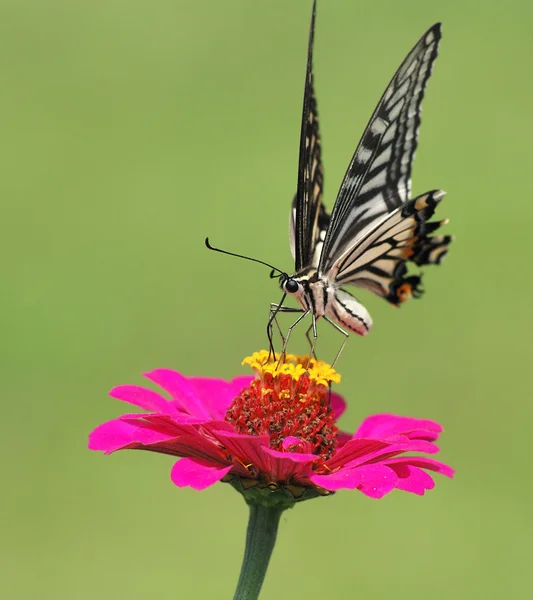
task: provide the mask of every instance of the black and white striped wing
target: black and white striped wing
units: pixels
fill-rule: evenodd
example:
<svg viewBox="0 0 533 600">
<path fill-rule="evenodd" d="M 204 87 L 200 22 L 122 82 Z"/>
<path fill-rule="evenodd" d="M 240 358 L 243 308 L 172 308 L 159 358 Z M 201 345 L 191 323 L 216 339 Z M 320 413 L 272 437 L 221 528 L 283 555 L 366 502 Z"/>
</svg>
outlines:
<svg viewBox="0 0 533 600">
<path fill-rule="evenodd" d="M 316 0 L 313 7 L 309 38 L 306 77 L 305 82 L 299 157 L 298 180 L 297 191 L 291 211 L 290 235 L 291 239 L 291 248 L 295 261 L 296 271 L 313 264 L 320 233 L 318 221 L 324 222 L 319 216 L 326 214 L 322 204 L 323 170 L 321 159 L 321 145 L 316 101 L 313 84 L 313 69 L 312 62 L 316 4 Z"/>
<path fill-rule="evenodd" d="M 323 245 L 330 220 L 330 216 L 325 207 L 322 201 L 318 201 L 318 217 L 312 234 L 313 244 L 313 250 L 312 259 L 308 262 L 306 266 L 318 267 Z M 292 203 L 289 228 L 290 232 L 290 243 L 291 253 L 296 262 L 295 244 L 296 234 L 296 226 L 295 222 L 296 214 L 296 201 L 297 197 L 295 196 Z"/>
<path fill-rule="evenodd" d="M 406 203 L 381 219 L 374 229 L 363 235 L 358 244 L 344 253 L 332 266 L 330 276 L 337 286 L 353 284 L 370 290 L 386 299 L 393 304 L 398 304 L 412 296 L 416 297 L 423 292 L 420 288 L 421 278 L 417 275 L 407 276 L 407 262 L 411 262 L 419 266 L 429 264 L 439 264 L 445 255 L 452 238 L 448 235 L 429 235 L 448 221 L 427 222 L 433 215 L 437 205 L 444 196 L 444 192 L 437 190 L 422 195 Z"/>
<path fill-rule="evenodd" d="M 364 133 L 347 170 L 331 215 L 331 221 L 323 246 L 319 269 L 321 275 L 327 275 L 333 264 L 347 249 L 355 244 L 362 233 L 386 215 L 406 202 L 410 194 L 410 179 L 412 163 L 417 145 L 418 130 L 420 123 L 421 105 L 426 85 L 431 73 L 432 65 L 437 55 L 440 36 L 440 22 L 426 32 L 410 52 L 395 74 L 383 95 Z"/>
</svg>

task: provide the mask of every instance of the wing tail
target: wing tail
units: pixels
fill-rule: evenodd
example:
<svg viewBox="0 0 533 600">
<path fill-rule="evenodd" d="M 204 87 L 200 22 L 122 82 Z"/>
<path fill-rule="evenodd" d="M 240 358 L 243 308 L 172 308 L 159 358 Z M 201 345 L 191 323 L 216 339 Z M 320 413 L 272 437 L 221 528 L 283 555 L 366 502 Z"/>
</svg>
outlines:
<svg viewBox="0 0 533 600">
<path fill-rule="evenodd" d="M 402 211 L 402 215 L 408 219 L 412 214 L 417 222 L 417 226 L 413 238 L 413 242 L 411 246 L 408 250 L 409 254 L 408 260 L 419 266 L 431 264 L 440 264 L 447 253 L 449 244 L 453 241 L 452 235 L 443 235 L 433 236 L 429 235 L 448 223 L 448 219 L 432 222 L 427 222 L 433 215 L 438 204 L 446 194 L 443 191 L 439 190 L 426 193 L 414 199 L 405 205 Z"/>
</svg>

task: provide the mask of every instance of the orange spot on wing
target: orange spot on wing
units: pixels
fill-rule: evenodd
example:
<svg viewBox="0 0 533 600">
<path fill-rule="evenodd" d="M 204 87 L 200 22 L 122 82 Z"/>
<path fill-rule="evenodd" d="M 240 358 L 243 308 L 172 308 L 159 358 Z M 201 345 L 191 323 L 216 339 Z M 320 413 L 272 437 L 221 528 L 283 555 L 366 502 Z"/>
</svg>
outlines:
<svg viewBox="0 0 533 600">
<path fill-rule="evenodd" d="M 426 195 L 417 199 L 415 203 L 415 209 L 418 211 L 422 210 L 428 206 L 427 199 L 428 195 Z"/>
<path fill-rule="evenodd" d="M 407 300 L 412 297 L 412 288 L 411 284 L 407 283 L 403 283 L 398 289 L 397 291 L 397 295 L 400 302 L 403 302 Z"/>
<path fill-rule="evenodd" d="M 409 259 L 414 253 L 414 251 L 412 247 L 418 240 L 418 236 L 414 236 L 412 237 L 407 239 L 404 243 L 405 243 L 405 247 L 402 253 L 402 258 L 407 259 Z M 413 227 L 410 232 L 411 234 L 414 233 L 415 228 Z"/>
</svg>

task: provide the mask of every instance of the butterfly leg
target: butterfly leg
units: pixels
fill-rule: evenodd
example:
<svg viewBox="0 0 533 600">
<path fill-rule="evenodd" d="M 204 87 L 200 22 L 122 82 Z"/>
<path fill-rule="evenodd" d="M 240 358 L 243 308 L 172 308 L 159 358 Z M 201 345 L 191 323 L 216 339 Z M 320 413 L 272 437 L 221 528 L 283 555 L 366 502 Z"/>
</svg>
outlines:
<svg viewBox="0 0 533 600">
<path fill-rule="evenodd" d="M 269 318 L 267 326 L 267 335 L 269 342 L 269 354 L 268 361 L 270 361 L 271 356 L 275 357 L 275 353 L 273 341 L 273 325 L 275 325 L 282 341 L 283 349 L 285 346 L 285 337 L 282 332 L 281 328 L 277 319 L 277 314 L 281 312 L 286 313 L 303 313 L 302 309 L 284 306 L 282 304 L 270 303 Z"/>
<path fill-rule="evenodd" d="M 310 350 L 305 367 L 306 372 L 308 371 L 310 364 L 312 358 L 316 359 L 315 349 L 317 340 L 317 325 L 316 327 L 317 317 L 312 313 L 312 322 L 310 326 L 307 330 L 305 334 L 310 346 Z M 295 394 L 298 394 L 303 380 L 301 378 L 295 390 Z M 313 341 L 309 336 L 311 330 L 313 333 Z M 294 327 L 299 321 L 292 325 Z M 300 319 L 304 317 L 304 314 Z"/>
<path fill-rule="evenodd" d="M 312 357 L 316 360 L 316 355 L 315 351 L 317 339 L 317 318 L 313 313 L 312 318 L 312 323 L 307 330 L 305 334 L 310 346 L 310 350 L 308 363 L 306 367 L 307 368 L 309 367 L 309 363 Z M 313 340 L 310 339 L 309 335 L 312 330 L 313 334 Z"/>
<path fill-rule="evenodd" d="M 272 333 L 273 324 L 275 324 L 281 337 L 284 343 L 285 339 L 277 320 L 277 315 L 279 312 L 284 313 L 302 313 L 304 310 L 296 308 L 289 307 L 274 303 L 271 303 L 270 306 L 269 315 L 268 330 Z"/>
<path fill-rule="evenodd" d="M 310 350 L 310 356 L 312 356 L 312 358 L 317 359 L 316 354 L 314 348 L 314 344 L 310 337 L 310 334 L 313 329 L 313 323 L 312 323 L 305 333 L 306 338 L 309 344 Z"/>
<path fill-rule="evenodd" d="M 331 366 L 334 367 L 338 360 L 347 342 L 349 335 L 348 333 L 333 321 L 326 316 L 323 318 L 330 324 L 345 337 L 339 349 Z"/>
<path fill-rule="evenodd" d="M 288 329 L 282 349 L 280 361 L 285 354 L 286 350 L 292 331 L 310 312 L 309 310 L 305 311 L 305 312 L 300 309 L 294 309 L 295 312 L 300 312 L 302 313 L 298 318 Z"/>
</svg>

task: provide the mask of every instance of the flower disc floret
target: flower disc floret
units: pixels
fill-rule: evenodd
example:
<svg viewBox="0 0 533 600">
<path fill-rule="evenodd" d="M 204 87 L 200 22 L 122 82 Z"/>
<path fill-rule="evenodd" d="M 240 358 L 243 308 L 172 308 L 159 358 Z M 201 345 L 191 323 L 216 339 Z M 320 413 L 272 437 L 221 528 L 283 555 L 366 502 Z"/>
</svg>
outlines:
<svg viewBox="0 0 533 600">
<path fill-rule="evenodd" d="M 329 364 L 325 362 L 306 355 L 281 354 L 275 353 L 275 354 L 262 350 L 244 359 L 241 364 L 251 366 L 255 371 L 259 377 L 268 373 L 275 377 L 284 374 L 290 375 L 293 379 L 298 380 L 307 372 L 311 380 L 319 384 L 327 386 L 332 383 L 340 383 L 341 377 Z"/>
<path fill-rule="evenodd" d="M 305 447 L 306 451 L 320 456 L 325 459 L 329 458 L 336 448 L 338 428 L 334 424 L 335 416 L 329 404 L 327 388 L 323 385 L 317 385 L 308 374 L 304 373 L 296 380 L 292 374 L 281 374 L 273 375 L 264 371 L 262 376 L 256 379 L 235 398 L 226 414 L 226 421 L 232 425 L 238 433 L 257 436 L 264 435 L 269 436 L 269 447 L 279 451 L 289 450 L 294 443 L 286 440 L 297 439 L 296 447 Z"/>
</svg>

